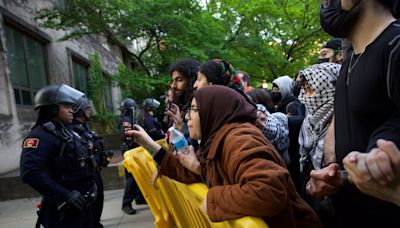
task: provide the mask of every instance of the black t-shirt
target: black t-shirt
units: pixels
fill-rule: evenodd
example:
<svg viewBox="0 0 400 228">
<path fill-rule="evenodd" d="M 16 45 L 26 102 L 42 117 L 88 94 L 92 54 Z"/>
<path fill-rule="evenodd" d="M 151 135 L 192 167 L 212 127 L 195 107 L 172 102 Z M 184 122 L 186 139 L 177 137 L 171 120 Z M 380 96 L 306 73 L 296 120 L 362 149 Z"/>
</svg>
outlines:
<svg viewBox="0 0 400 228">
<path fill-rule="evenodd" d="M 335 98 L 335 141 L 337 162 L 342 166 L 342 159 L 352 151 L 367 152 L 376 146 L 376 140 L 380 138 L 393 141 L 400 149 L 400 24 L 398 20 L 389 26 L 377 37 L 375 41 L 368 45 L 364 53 L 357 55 L 348 58 L 343 65 L 337 82 Z M 354 188 L 341 190 L 335 197 L 336 210 L 342 215 L 343 227 L 370 227 L 375 226 L 400 227 L 400 221 L 397 217 L 400 213 L 400 207 L 376 199 L 365 195 Z"/>
<path fill-rule="evenodd" d="M 364 53 L 359 55 L 354 55 L 353 58 L 349 57 L 343 65 L 337 82 L 335 98 L 335 122 L 336 154 L 338 162 L 341 164 L 343 159 L 349 152 L 354 151 L 367 152 L 376 146 L 376 140 L 380 138 L 394 141 L 400 149 L 400 36 L 400 22 L 396 22 L 391 25 L 372 43 L 368 45 Z M 348 74 L 349 65 L 352 71 Z"/>
</svg>

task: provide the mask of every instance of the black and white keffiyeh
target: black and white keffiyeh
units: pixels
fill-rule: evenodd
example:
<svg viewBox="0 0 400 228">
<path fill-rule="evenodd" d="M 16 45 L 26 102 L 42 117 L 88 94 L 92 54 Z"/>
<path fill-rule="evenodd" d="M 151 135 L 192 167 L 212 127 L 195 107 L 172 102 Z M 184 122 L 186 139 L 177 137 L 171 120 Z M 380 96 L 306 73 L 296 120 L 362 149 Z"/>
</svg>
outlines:
<svg viewBox="0 0 400 228">
<path fill-rule="evenodd" d="M 257 109 L 265 114 L 267 117 L 265 124 L 265 126 L 262 130 L 265 137 L 272 143 L 279 153 L 287 166 L 290 164 L 290 158 L 288 150 L 289 146 L 289 136 L 288 119 L 286 115 L 282 113 L 270 113 L 262 104 L 257 104 Z"/>
<path fill-rule="evenodd" d="M 306 69 L 302 70 L 299 74 L 304 77 L 313 90 L 313 94 L 310 96 L 307 95 L 305 90 L 302 88 L 298 99 L 306 106 L 307 113 L 300 130 L 299 140 L 300 150 L 300 167 L 302 171 L 309 156 L 315 169 L 320 169 L 321 167 L 323 156 L 323 146 L 327 128 L 334 111 L 334 103 L 335 85 L 341 66 L 340 64 L 330 63 L 323 63 L 314 65 Z"/>
</svg>

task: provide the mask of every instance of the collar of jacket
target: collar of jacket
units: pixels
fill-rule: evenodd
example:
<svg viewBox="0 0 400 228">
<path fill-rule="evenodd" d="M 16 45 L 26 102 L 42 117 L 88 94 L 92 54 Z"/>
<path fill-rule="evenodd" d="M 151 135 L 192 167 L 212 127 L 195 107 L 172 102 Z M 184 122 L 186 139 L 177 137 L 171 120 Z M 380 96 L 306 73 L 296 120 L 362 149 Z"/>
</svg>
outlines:
<svg viewBox="0 0 400 228">
<path fill-rule="evenodd" d="M 217 133 L 213 140 L 207 156 L 207 160 L 213 160 L 217 154 L 218 150 L 220 146 L 222 147 L 226 136 L 227 136 L 230 131 L 236 128 L 241 127 L 245 125 L 253 125 L 250 123 L 245 123 L 235 122 L 233 123 L 228 123 L 223 126 Z"/>
</svg>

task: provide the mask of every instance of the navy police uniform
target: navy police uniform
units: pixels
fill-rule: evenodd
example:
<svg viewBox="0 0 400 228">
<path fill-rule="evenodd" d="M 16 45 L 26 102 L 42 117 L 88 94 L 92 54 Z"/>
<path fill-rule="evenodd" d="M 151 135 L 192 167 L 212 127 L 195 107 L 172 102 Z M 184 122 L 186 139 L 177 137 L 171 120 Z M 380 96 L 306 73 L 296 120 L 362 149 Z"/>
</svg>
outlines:
<svg viewBox="0 0 400 228">
<path fill-rule="evenodd" d="M 93 168 L 87 151 L 81 143 L 78 135 L 59 122 L 54 121 L 50 121 L 35 127 L 23 142 L 23 149 L 20 162 L 20 170 L 23 181 L 28 184 L 40 193 L 43 197 L 39 218 L 38 222 L 47 227 L 93 227 L 92 211 L 90 207 L 96 197 L 97 188 L 94 182 L 93 174 Z M 67 203 L 70 195 L 74 190 L 80 192 L 85 198 L 85 205 L 81 210 Z"/>
<path fill-rule="evenodd" d="M 162 130 L 161 125 L 154 116 L 147 114 L 144 119 L 143 127 L 152 139 L 156 141 L 157 140 L 164 139 L 165 137 L 164 133 Z"/>
<path fill-rule="evenodd" d="M 82 138 L 84 143 L 88 149 L 92 160 L 95 165 L 94 168 L 94 180 L 98 187 L 98 193 L 96 201 L 94 204 L 94 219 L 97 227 L 103 227 L 100 223 L 101 216 L 103 208 L 104 200 L 104 187 L 103 182 L 100 171 L 101 171 L 101 167 L 107 167 L 107 166 L 113 155 L 112 151 L 104 151 L 103 139 L 90 129 L 87 123 L 82 123 L 75 119 L 74 118 L 72 126 L 73 131 L 78 133 Z"/>
<path fill-rule="evenodd" d="M 125 168 L 125 187 L 122 205 L 123 209 L 125 207 L 131 207 L 131 204 L 135 198 L 142 194 L 141 193 L 137 184 L 134 178 L 131 173 L 129 173 Z M 127 151 L 134 148 L 140 146 L 131 140 L 127 140 L 125 134 L 125 128 L 131 128 L 133 120 L 128 116 L 122 116 L 120 119 L 120 138 L 122 142 L 121 147 L 122 156 L 126 151 Z M 138 124 L 137 120 L 136 122 L 135 120 L 134 124 Z"/>
</svg>

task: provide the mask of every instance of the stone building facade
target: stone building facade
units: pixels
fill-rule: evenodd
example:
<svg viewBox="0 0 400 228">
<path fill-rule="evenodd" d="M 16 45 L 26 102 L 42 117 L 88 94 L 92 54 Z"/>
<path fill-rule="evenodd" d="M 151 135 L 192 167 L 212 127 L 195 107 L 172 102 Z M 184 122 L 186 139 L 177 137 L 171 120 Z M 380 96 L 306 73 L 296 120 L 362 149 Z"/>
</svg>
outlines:
<svg viewBox="0 0 400 228">
<path fill-rule="evenodd" d="M 55 4 L 65 4 L 65 0 L 0 0 L 0 176 L 18 174 L 22 140 L 28 134 L 36 119 L 37 115 L 33 107 L 33 100 L 35 92 L 40 88 L 46 85 L 64 83 L 81 90 L 87 93 L 87 84 L 90 65 L 90 57 L 97 52 L 100 56 L 104 75 L 111 77 L 116 74 L 119 64 L 129 64 L 127 51 L 116 45 L 111 45 L 103 38 L 99 36 L 86 36 L 79 39 L 68 41 L 58 41 L 66 32 L 40 28 L 34 17 L 39 10 L 47 7 L 51 7 Z M 109 111 L 117 112 L 121 98 L 120 88 L 110 82 L 103 92 L 105 105 Z"/>
</svg>

